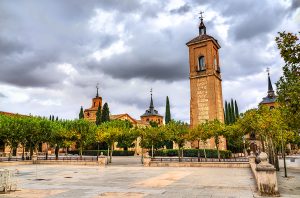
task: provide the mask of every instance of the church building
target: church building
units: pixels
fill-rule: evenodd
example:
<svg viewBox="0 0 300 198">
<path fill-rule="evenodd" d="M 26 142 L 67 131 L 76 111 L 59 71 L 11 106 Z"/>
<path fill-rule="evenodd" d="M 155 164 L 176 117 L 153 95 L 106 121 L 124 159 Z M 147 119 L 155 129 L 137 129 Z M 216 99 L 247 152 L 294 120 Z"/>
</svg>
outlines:
<svg viewBox="0 0 300 198">
<path fill-rule="evenodd" d="M 273 89 L 273 88 L 270 77 L 269 68 L 267 69 L 268 75 L 268 89 L 267 96 L 263 98 L 263 99 L 260 103 L 259 105 L 265 105 L 270 107 L 270 109 L 275 108 L 278 104 L 276 102 L 276 98 L 277 98 Z"/>
<path fill-rule="evenodd" d="M 144 122 L 148 123 L 152 122 L 156 122 L 158 125 L 162 125 L 163 123 L 163 115 L 162 117 L 154 107 L 154 105 L 152 95 L 152 88 L 151 90 L 151 97 L 149 109 L 146 110 L 144 114 L 139 117 L 141 117 L 141 121 Z"/>
<path fill-rule="evenodd" d="M 220 66 L 219 53 L 218 51 L 221 47 L 217 40 L 213 37 L 207 34 L 206 30 L 206 26 L 204 25 L 203 18 L 201 13 L 199 29 L 199 35 L 191 40 L 186 44 L 189 49 L 189 66 L 190 74 L 189 72 L 190 86 L 190 124 L 192 128 L 195 127 L 199 124 L 207 121 L 217 119 L 222 122 L 224 122 L 223 102 L 222 93 L 222 82 Z M 226 141 L 224 137 L 220 137 L 220 142 L 219 149 L 226 149 Z M 213 149 L 215 148 L 214 139 L 207 140 L 206 147 Z M 196 147 L 196 144 L 191 146 Z"/>
<path fill-rule="evenodd" d="M 102 109 L 102 97 L 99 96 L 99 91 L 98 93 L 99 88 L 98 85 L 96 86 L 97 90 L 96 97 L 92 99 L 92 106 L 89 108 L 84 110 L 84 119 L 94 122 L 96 121 L 96 115 L 99 105 Z"/>
</svg>

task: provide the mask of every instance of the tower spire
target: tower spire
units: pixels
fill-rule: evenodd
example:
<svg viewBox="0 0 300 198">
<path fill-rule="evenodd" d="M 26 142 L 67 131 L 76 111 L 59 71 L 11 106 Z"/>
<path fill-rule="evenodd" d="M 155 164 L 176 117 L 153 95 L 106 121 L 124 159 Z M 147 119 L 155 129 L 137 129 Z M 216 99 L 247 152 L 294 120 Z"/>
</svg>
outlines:
<svg viewBox="0 0 300 198">
<path fill-rule="evenodd" d="M 98 89 L 99 91 L 99 83 L 97 83 L 96 88 L 97 89 L 96 98 L 100 97 L 99 96 Z"/>
<path fill-rule="evenodd" d="M 267 70 L 268 76 L 268 97 L 272 97 L 271 98 L 275 96 L 271 81 L 270 76 L 270 69 L 268 66 Z"/>
<path fill-rule="evenodd" d="M 204 12 L 202 11 L 201 10 L 199 14 L 200 14 L 199 20 L 200 19 L 201 20 L 199 26 L 199 35 L 205 35 L 206 33 L 206 28 L 204 24 L 203 19 L 204 18 L 203 15 Z"/>
<path fill-rule="evenodd" d="M 154 109 L 153 100 L 152 95 L 153 89 L 151 87 L 150 91 L 151 95 L 150 107 L 148 108 L 153 109 Z"/>
</svg>

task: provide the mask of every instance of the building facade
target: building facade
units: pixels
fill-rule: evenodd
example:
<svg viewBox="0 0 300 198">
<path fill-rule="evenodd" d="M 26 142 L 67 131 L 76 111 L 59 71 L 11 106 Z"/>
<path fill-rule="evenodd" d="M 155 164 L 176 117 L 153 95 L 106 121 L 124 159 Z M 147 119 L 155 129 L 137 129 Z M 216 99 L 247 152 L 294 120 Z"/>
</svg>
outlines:
<svg viewBox="0 0 300 198">
<path fill-rule="evenodd" d="M 152 95 L 152 91 L 151 89 L 151 94 L 150 105 L 148 109 L 146 110 L 144 114 L 139 117 L 141 117 L 141 121 L 145 123 L 155 122 L 159 125 L 163 125 L 163 115 L 162 117 L 154 107 L 154 105 Z"/>
<path fill-rule="evenodd" d="M 189 75 L 190 81 L 190 124 L 192 128 L 197 126 L 198 124 L 211 120 L 217 119 L 222 122 L 224 122 L 223 102 L 222 93 L 222 82 L 220 66 L 219 53 L 218 51 L 221 47 L 216 39 L 206 33 L 206 28 L 204 24 L 202 16 L 200 17 L 201 21 L 199 27 L 199 35 L 190 41 L 186 44 L 189 49 L 189 67 L 190 71 Z M 220 145 L 220 149 L 226 149 L 226 140 L 222 137 L 220 137 L 221 141 Z M 213 138 L 207 141 L 208 148 L 215 148 L 214 142 Z"/>
<path fill-rule="evenodd" d="M 277 104 L 276 99 L 277 98 L 273 89 L 273 87 L 271 81 L 269 70 L 268 71 L 268 89 L 267 96 L 263 98 L 261 102 L 260 101 L 259 105 L 264 105 L 270 107 L 270 109 L 274 108 L 278 106 L 278 102 Z"/>
<path fill-rule="evenodd" d="M 95 122 L 96 120 L 96 114 L 99 107 L 99 105 L 101 109 L 102 107 L 102 97 L 99 96 L 99 92 L 98 91 L 99 89 L 97 85 L 97 90 L 96 97 L 92 99 L 92 106 L 89 108 L 84 110 L 84 119 L 88 120 L 92 122 Z"/>
</svg>

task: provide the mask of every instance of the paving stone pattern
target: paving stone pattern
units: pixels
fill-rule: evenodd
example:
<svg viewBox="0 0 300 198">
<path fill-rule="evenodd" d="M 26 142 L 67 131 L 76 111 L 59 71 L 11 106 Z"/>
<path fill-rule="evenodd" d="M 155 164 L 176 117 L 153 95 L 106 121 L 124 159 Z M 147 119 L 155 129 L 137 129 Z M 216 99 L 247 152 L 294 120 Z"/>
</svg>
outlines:
<svg viewBox="0 0 300 198">
<path fill-rule="evenodd" d="M 148 198 L 161 197 L 187 197 L 191 198 L 202 197 L 226 197 L 230 198 L 239 197 L 257 197 L 255 190 L 255 183 L 249 168 L 195 168 L 175 167 L 171 168 L 165 167 L 143 167 L 140 163 L 140 158 L 115 158 L 113 160 L 113 164 L 106 167 L 89 166 L 61 165 L 29 165 L 11 166 L 10 169 L 18 169 L 18 179 L 19 191 L 4 195 L 0 195 L 0 197 L 23 197 L 27 198 L 60 197 L 87 197 L 91 198 L 102 197 L 122 197 L 137 198 L 144 197 Z"/>
</svg>

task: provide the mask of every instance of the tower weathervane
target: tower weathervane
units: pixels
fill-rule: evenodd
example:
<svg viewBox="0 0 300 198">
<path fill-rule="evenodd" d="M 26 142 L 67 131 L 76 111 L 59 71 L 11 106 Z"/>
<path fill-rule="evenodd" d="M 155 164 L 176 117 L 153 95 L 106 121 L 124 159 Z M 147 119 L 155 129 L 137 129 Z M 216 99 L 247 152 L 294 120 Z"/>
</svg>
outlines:
<svg viewBox="0 0 300 198">
<path fill-rule="evenodd" d="M 202 21 L 204 17 L 203 18 L 203 13 L 205 12 L 201 11 L 199 12 L 200 16 L 201 17 L 199 17 Z"/>
<path fill-rule="evenodd" d="M 267 67 L 266 71 L 268 74 L 269 76 L 270 69 L 271 68 Z"/>
</svg>

